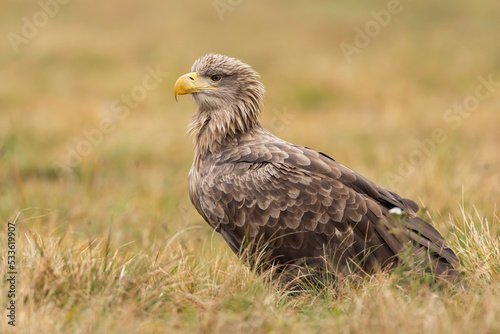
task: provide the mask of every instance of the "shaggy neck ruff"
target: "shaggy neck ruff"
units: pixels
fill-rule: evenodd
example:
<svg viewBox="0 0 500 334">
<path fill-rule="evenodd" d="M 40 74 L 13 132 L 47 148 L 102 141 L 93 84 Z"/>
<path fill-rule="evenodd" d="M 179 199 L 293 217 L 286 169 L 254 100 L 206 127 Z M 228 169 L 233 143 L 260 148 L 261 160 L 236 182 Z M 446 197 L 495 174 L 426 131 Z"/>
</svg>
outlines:
<svg viewBox="0 0 500 334">
<path fill-rule="evenodd" d="M 240 97 L 232 99 L 227 104 L 219 105 L 205 96 L 196 93 L 193 98 L 199 107 L 192 117 L 188 129 L 188 133 L 194 136 L 195 154 L 201 156 L 215 152 L 225 140 L 247 132 L 255 128 L 260 126 L 258 119 L 260 115 L 264 97 L 264 91 L 263 86 L 258 80 L 245 91 L 241 93 Z"/>
</svg>

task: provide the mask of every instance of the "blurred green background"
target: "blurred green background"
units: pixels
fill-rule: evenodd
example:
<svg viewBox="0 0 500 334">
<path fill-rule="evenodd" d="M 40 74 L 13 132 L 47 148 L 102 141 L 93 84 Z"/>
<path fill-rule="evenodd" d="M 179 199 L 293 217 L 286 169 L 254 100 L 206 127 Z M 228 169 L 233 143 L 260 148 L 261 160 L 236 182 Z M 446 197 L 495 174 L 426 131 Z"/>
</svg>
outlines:
<svg viewBox="0 0 500 334">
<path fill-rule="evenodd" d="M 136 249 L 193 225 L 203 226 L 184 238 L 194 246 L 212 233 L 188 202 L 187 177 L 193 154 L 191 139 L 184 132 L 196 105 L 184 96 L 175 104 L 172 89 L 176 78 L 189 71 L 195 59 L 211 51 L 242 59 L 260 73 L 268 93 L 262 123 L 283 139 L 319 150 L 381 184 L 426 206 L 441 231 L 446 232 L 450 222 L 477 208 L 482 216 L 497 222 L 499 211 L 500 85 L 494 86 L 487 98 L 473 102 L 481 78 L 500 83 L 500 8 L 496 1 L 471 2 L 466 0 L 439 2 L 401 1 L 390 18 L 384 15 L 395 2 L 377 1 L 337 2 L 328 1 L 93 1 L 35 1 L 4 0 L 0 14 L 0 67 L 0 221 L 17 219 L 20 228 L 47 234 L 65 233 L 76 239 L 105 235 L 112 230 L 113 243 Z M 347 59 L 340 46 L 348 44 L 359 49 Z M 472 103 L 469 110 L 453 110 L 454 104 Z M 443 140 L 433 140 L 434 130 L 440 129 Z M 371 38 L 356 37 L 368 27 Z M 383 25 L 375 17 L 386 17 Z M 362 39 L 366 45 L 355 46 Z"/>
</svg>

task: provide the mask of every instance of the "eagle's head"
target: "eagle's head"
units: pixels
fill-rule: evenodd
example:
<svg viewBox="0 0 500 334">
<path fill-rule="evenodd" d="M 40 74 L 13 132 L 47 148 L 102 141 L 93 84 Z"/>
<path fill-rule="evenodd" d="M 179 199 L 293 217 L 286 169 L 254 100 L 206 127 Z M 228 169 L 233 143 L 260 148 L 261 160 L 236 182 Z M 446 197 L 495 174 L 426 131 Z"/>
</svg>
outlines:
<svg viewBox="0 0 500 334">
<path fill-rule="evenodd" d="M 208 110 L 221 109 L 230 110 L 235 106 L 243 103 L 248 107 L 255 110 L 260 110 L 264 95 L 264 89 L 262 84 L 259 80 L 259 75 L 248 65 L 237 59 L 217 54 L 208 54 L 195 61 L 191 69 L 192 72 L 184 75 L 179 78 L 175 84 L 174 91 L 174 95 L 192 94 L 194 100 L 200 108 Z"/>
<path fill-rule="evenodd" d="M 260 114 L 265 94 L 263 85 L 260 81 L 258 73 L 249 66 L 237 59 L 217 54 L 207 54 L 194 62 L 190 72 L 180 77 L 176 82 L 174 88 L 174 96 L 190 94 L 198 106 L 198 110 L 193 116 L 190 126 L 190 131 L 196 135 L 195 141 L 207 148 L 213 147 L 213 143 L 220 143 L 224 138 L 233 136 L 238 133 L 244 133 L 259 124 L 257 119 Z"/>
</svg>

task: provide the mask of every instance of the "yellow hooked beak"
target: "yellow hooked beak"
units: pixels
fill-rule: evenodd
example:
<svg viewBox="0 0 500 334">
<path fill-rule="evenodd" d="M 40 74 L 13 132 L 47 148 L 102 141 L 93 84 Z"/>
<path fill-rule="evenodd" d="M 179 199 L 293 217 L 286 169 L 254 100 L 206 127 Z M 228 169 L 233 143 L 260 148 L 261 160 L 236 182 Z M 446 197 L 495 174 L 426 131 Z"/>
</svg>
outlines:
<svg viewBox="0 0 500 334">
<path fill-rule="evenodd" d="M 177 96 L 180 95 L 190 94 L 198 92 L 205 90 L 211 90 L 216 89 L 208 79 L 204 78 L 199 78 L 195 72 L 191 72 L 184 75 L 178 78 L 174 86 L 174 95 L 177 102 Z"/>
</svg>

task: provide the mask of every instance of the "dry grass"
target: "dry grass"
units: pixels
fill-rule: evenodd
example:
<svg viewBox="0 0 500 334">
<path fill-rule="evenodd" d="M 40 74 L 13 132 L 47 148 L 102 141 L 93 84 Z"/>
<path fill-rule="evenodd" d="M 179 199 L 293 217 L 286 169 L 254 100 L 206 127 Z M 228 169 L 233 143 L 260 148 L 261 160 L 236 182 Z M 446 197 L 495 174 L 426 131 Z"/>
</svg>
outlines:
<svg viewBox="0 0 500 334">
<path fill-rule="evenodd" d="M 59 12 L 15 53 L 6 37 L 0 47 L 0 220 L 17 222 L 17 331 L 25 333 L 113 333 L 160 332 L 179 333 L 216 332 L 297 333 L 338 332 L 372 333 L 421 332 L 494 333 L 500 331 L 499 158 L 500 91 L 497 86 L 472 112 L 463 112 L 453 123 L 445 118 L 448 109 L 474 95 L 481 77 L 500 81 L 500 50 L 494 32 L 500 29 L 498 4 L 490 0 L 477 5 L 463 0 L 449 3 L 402 2 L 403 10 L 348 64 L 339 48 L 340 42 L 353 43 L 355 26 L 362 27 L 374 18 L 369 13 L 387 8 L 386 1 L 363 1 L 355 4 L 243 1 L 219 19 L 212 2 L 192 3 L 149 1 L 138 3 L 86 1 L 61 5 Z M 188 71 L 193 60 L 206 52 L 219 52 L 244 59 L 259 71 L 269 93 L 262 122 L 280 137 L 324 152 L 379 183 L 421 203 L 427 215 L 459 254 L 468 289 L 433 288 L 397 272 L 374 277 L 361 284 L 345 284 L 339 292 L 329 287 L 291 294 L 248 270 L 198 216 L 187 198 L 187 176 L 193 152 L 184 128 L 195 106 L 186 98 L 175 104 L 171 89 L 177 77 Z M 143 83 L 149 68 L 168 73 L 123 118 L 114 118 L 113 129 L 103 134 L 67 173 L 59 169 L 70 150 L 88 140 L 84 134 L 99 128 L 102 120 L 114 116 L 108 104 L 119 101 Z M 24 17 L 30 19 L 41 9 L 36 2 L 8 0 L 0 14 L 0 28 L 4 35 L 21 32 Z M 1 275 L 6 276 L 7 227 L 0 229 Z M 441 129 L 446 138 L 422 153 L 436 129 Z M 8 303 L 6 284 L 0 296 L 2 308 Z M 14 331 L 2 317 L 0 332 Z M 419 158 L 408 167 L 410 157 Z"/>
</svg>

